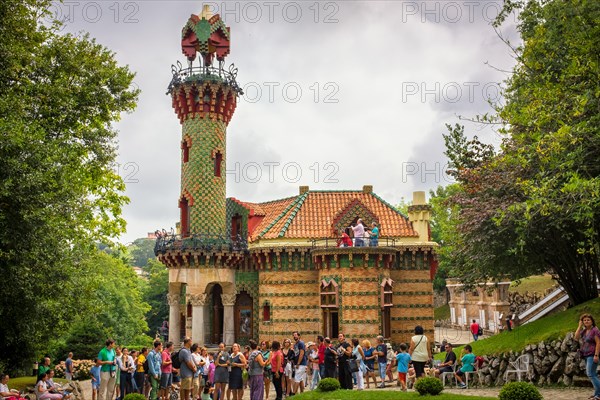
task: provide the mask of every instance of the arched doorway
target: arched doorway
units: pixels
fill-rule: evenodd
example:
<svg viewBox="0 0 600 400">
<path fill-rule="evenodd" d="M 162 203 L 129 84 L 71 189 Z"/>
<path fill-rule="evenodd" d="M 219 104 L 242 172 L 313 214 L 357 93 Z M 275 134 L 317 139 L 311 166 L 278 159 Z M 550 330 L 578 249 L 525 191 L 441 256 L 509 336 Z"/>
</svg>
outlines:
<svg viewBox="0 0 600 400">
<path fill-rule="evenodd" d="M 221 285 L 215 284 L 211 290 L 212 318 L 212 326 L 211 339 L 212 343 L 220 343 L 223 339 L 223 317 L 224 309 L 222 301 L 221 294 L 223 293 Z"/>
<path fill-rule="evenodd" d="M 238 342 L 245 343 L 253 337 L 253 303 L 252 298 L 246 291 L 242 291 L 236 296 L 234 325 L 235 333 L 235 340 Z"/>
</svg>

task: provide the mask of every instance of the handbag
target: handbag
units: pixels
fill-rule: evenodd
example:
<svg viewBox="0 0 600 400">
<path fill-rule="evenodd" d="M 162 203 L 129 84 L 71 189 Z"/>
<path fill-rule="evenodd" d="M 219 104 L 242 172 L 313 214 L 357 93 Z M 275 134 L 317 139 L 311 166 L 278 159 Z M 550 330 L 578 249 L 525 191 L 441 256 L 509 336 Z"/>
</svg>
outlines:
<svg viewBox="0 0 600 400">
<path fill-rule="evenodd" d="M 349 370 L 352 373 L 358 372 L 360 368 L 359 365 L 359 363 L 357 359 L 348 359 L 347 362 Z"/>
</svg>

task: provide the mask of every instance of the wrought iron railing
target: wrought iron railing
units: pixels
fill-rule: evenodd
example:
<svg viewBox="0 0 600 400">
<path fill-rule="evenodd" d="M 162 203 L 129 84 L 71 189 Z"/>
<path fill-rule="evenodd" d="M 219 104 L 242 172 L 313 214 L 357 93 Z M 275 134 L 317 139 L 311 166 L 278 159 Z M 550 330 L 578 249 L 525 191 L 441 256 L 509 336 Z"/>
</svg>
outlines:
<svg viewBox="0 0 600 400">
<path fill-rule="evenodd" d="M 221 62 L 218 67 L 208 66 L 193 66 L 183 67 L 180 61 L 177 61 L 176 65 L 172 65 L 171 68 L 173 76 L 167 90 L 167 95 L 171 94 L 172 90 L 176 87 L 187 81 L 196 80 L 218 79 L 234 89 L 238 95 L 243 95 L 243 90 L 236 81 L 238 70 L 233 63 L 229 66 L 229 70 L 224 69 Z"/>
<path fill-rule="evenodd" d="M 241 235 L 219 234 L 212 234 L 191 234 L 184 237 L 178 234 L 164 234 L 158 237 L 156 241 L 154 251 L 155 255 L 163 254 L 171 250 L 179 250 L 184 251 L 188 250 L 199 251 L 216 251 L 245 252 L 248 248 L 248 241 Z"/>
<path fill-rule="evenodd" d="M 391 238 L 379 238 L 375 240 L 366 237 L 362 238 L 362 242 L 357 242 L 357 239 L 349 238 L 352 242 L 351 246 L 344 244 L 342 238 L 323 238 L 311 240 L 313 249 L 321 248 L 346 247 L 394 247 L 396 244 L 396 240 Z"/>
</svg>

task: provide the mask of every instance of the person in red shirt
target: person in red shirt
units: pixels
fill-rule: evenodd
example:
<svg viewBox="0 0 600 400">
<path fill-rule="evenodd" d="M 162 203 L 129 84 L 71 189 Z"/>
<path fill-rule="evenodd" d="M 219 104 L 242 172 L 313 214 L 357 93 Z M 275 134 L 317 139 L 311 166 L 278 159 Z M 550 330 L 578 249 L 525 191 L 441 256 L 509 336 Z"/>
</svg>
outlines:
<svg viewBox="0 0 600 400">
<path fill-rule="evenodd" d="M 318 351 L 319 367 L 320 375 L 322 379 L 325 377 L 325 367 L 324 363 L 325 355 L 325 351 L 326 347 L 324 342 L 324 338 L 321 334 L 317 338 Z"/>
<path fill-rule="evenodd" d="M 477 342 L 479 335 L 479 326 L 475 319 L 474 320 L 473 318 L 472 323 L 470 326 L 470 331 L 472 334 L 475 342 L 476 340 Z"/>
</svg>

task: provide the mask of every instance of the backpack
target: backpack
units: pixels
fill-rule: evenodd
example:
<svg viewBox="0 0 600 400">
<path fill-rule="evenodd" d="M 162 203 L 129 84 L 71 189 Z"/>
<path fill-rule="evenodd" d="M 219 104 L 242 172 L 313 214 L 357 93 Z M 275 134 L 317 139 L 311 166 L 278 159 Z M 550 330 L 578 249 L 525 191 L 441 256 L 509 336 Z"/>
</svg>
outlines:
<svg viewBox="0 0 600 400">
<path fill-rule="evenodd" d="M 178 350 L 171 355 L 172 365 L 173 368 L 179 369 L 181 366 L 180 354 L 181 350 Z"/>
<path fill-rule="evenodd" d="M 148 358 L 146 357 L 145 361 L 144 361 L 142 366 L 143 370 L 144 373 L 147 374 L 149 373 L 149 367 Z"/>
<path fill-rule="evenodd" d="M 477 364 L 477 368 L 481 368 L 482 367 L 484 362 L 484 358 L 481 356 L 476 356 L 475 361 L 476 366 Z"/>
<path fill-rule="evenodd" d="M 483 335 L 483 328 L 480 326 L 479 325 L 477 334 L 478 336 Z"/>
</svg>

